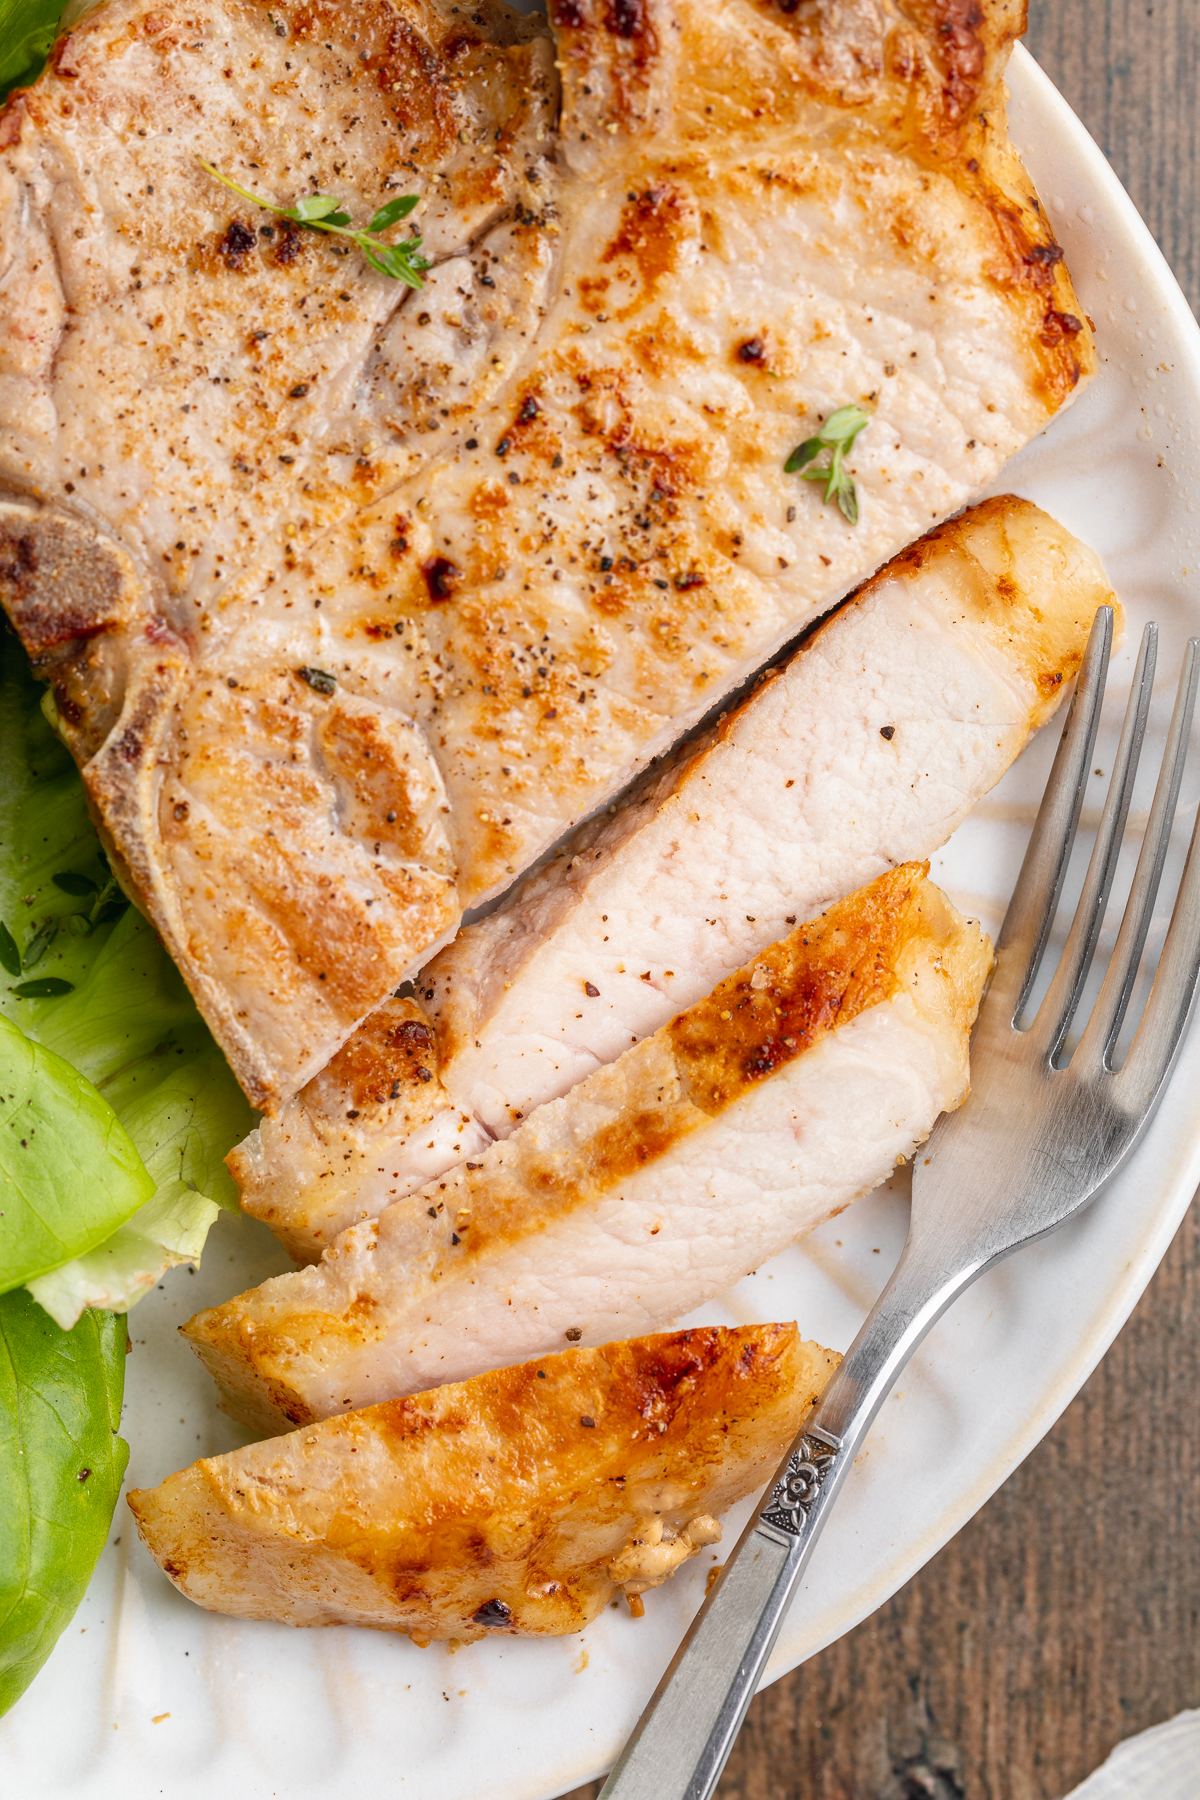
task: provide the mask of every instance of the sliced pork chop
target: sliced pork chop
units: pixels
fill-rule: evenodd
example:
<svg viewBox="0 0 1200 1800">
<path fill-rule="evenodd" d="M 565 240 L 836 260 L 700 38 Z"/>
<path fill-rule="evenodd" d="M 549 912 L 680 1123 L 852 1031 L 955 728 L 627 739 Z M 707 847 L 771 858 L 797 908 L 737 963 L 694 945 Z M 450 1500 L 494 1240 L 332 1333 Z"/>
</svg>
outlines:
<svg viewBox="0 0 1200 1800">
<path fill-rule="evenodd" d="M 560 1354 L 362 1411 L 222 1456 L 203 1459 L 153 1489 L 128 1495 L 143 1541 L 177 1587 L 203 1607 L 239 1616 L 305 1625 L 352 1623 L 408 1633 L 418 1641 L 478 1639 L 492 1633 L 555 1635 L 582 1630 L 619 1587 L 634 1601 L 722 1533 L 715 1517 L 769 1478 L 840 1358 L 800 1339 L 794 1324 L 692 1330 Z"/>
<path fill-rule="evenodd" d="M 264 1219 L 299 1262 L 314 1262 L 341 1231 L 358 1219 L 376 1216 L 388 1204 L 465 1159 L 484 1153 L 494 1136 L 474 1114 L 455 1102 L 439 1074 L 437 1049 L 425 1013 L 414 999 L 391 997 L 359 1027 L 322 1072 L 284 1106 L 277 1121 L 265 1120 L 226 1158 L 240 1185 L 244 1210 Z"/>
<path fill-rule="evenodd" d="M 1027 502 L 1007 496 L 987 502 L 934 531 L 872 580 L 683 762 L 656 778 L 643 796 L 580 831 L 560 858 L 521 885 L 501 909 L 463 929 L 418 980 L 419 1002 L 392 1000 L 354 1035 L 325 1072 L 230 1156 L 245 1210 L 265 1220 L 300 1261 L 314 1260 L 339 1232 L 511 1132 L 522 1117 L 616 1057 L 787 931 L 894 865 L 935 851 L 1051 713 L 1077 668 L 1096 606 L 1115 601 L 1097 558 L 1054 521 Z"/>
<path fill-rule="evenodd" d="M 507 1139 L 339 1238 L 318 1265 L 280 1277 L 192 1319 L 183 1330 L 240 1417 L 275 1430 L 551 1351 L 569 1340 L 601 1344 L 623 1331 L 659 1328 L 706 1300 L 885 1178 L 968 1091 L 967 1041 L 991 955 L 988 942 L 913 865 L 904 865 L 802 926 L 660 1030 L 535 1114 Z"/>
<path fill-rule="evenodd" d="M 811 619 L 976 490 L 1070 397 L 1095 360 L 1057 245 L 1005 134 L 1002 70 L 1023 10 L 1014 0 L 816 0 L 796 10 L 769 0 L 559 0 L 551 29 L 486 0 L 468 10 L 445 0 L 278 0 L 110 0 L 61 39 L 45 75 L 0 117 L 0 588 L 10 615 L 48 679 L 108 837 L 251 1098 L 270 1113 L 323 1068 L 354 1027 L 453 933 L 462 909 L 493 895 Z M 357 249 L 289 225 L 218 185 L 200 158 L 281 207 L 322 190 L 366 223 L 381 200 L 412 192 L 434 267 L 419 294 L 371 269 Z M 851 401 L 872 414 L 848 461 L 860 503 L 856 527 L 783 464 L 793 446 Z"/>
</svg>

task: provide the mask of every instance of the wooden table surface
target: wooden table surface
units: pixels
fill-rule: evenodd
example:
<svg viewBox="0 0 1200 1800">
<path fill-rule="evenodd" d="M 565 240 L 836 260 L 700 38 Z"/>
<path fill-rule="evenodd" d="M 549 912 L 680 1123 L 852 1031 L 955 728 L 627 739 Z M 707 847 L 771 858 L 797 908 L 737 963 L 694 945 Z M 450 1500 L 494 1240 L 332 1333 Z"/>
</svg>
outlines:
<svg viewBox="0 0 1200 1800">
<path fill-rule="evenodd" d="M 1059 1800 L 1125 1738 L 1200 1700 L 1200 1210 L 1195 1204 L 1131 1320 L 1100 1367 L 1049 1436 L 955 1540 L 869 1621 L 757 1698 L 719 1789 L 719 1800 Z M 1163 248 L 1194 308 L 1200 301 L 1200 0 L 1030 0 L 1029 46 L 1104 149 Z M 598 1784 L 577 1790 L 569 1800 L 595 1800 Z"/>
</svg>

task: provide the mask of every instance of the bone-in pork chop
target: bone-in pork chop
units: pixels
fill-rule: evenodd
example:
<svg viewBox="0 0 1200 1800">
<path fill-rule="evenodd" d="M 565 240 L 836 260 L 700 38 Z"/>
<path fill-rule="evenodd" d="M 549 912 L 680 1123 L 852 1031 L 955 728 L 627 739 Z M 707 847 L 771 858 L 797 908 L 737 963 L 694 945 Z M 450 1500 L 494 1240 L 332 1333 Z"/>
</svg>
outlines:
<svg viewBox="0 0 1200 1800">
<path fill-rule="evenodd" d="M 968 1038 L 991 957 L 986 937 L 952 908 L 920 866 L 905 864 L 795 931 L 654 1034 L 531 1116 L 512 1136 L 338 1238 L 318 1265 L 278 1277 L 190 1320 L 183 1331 L 225 1392 L 231 1410 L 255 1426 L 276 1430 L 561 1348 L 568 1341 L 601 1344 L 621 1331 L 659 1329 L 715 1295 L 882 1180 L 968 1092 Z"/>
<path fill-rule="evenodd" d="M 1095 361 L 1059 250 L 1005 133 L 1002 71 L 1023 7 L 1010 0 L 601 0 L 554 0 L 551 29 L 486 0 L 469 9 L 445 0 L 110 0 L 61 39 L 45 75 L 0 115 L 0 590 L 57 704 L 109 840 L 253 1101 L 271 1111 L 321 1069 L 355 1026 L 454 932 L 462 909 L 495 893 L 808 621 L 976 490 L 1068 399 Z M 382 201 L 413 192 L 433 267 L 420 293 L 372 269 L 357 248 L 285 222 L 220 186 L 199 159 L 279 206 L 330 193 L 362 224 Z M 859 500 L 857 526 L 784 463 L 792 448 L 850 402 L 871 414 L 846 463 Z"/>
<path fill-rule="evenodd" d="M 706 1328 L 561 1354 L 383 1405 L 196 1464 L 128 1498 L 150 1552 L 185 1595 L 215 1611 L 300 1625 L 351 1623 L 407 1632 L 418 1640 L 480 1638 L 494 1631 L 537 1635 L 580 1631 L 620 1586 L 633 1600 L 722 1534 L 716 1516 L 768 1479 L 839 1360 L 834 1353 L 800 1340 L 794 1325 L 753 1325 L 736 1329 Z"/>
<path fill-rule="evenodd" d="M 246 1210 L 265 1220 L 299 1260 L 314 1260 L 337 1233 L 467 1158 L 692 1003 L 790 928 L 900 862 L 932 855 L 1053 710 L 1076 670 L 1097 605 L 1115 601 L 1096 556 L 1028 501 L 993 498 L 929 534 L 874 578 L 689 756 L 652 780 L 646 793 L 579 831 L 547 869 L 525 880 L 499 910 L 465 927 L 417 981 L 417 999 L 391 999 L 349 1038 L 327 1069 L 229 1157 Z"/>
</svg>

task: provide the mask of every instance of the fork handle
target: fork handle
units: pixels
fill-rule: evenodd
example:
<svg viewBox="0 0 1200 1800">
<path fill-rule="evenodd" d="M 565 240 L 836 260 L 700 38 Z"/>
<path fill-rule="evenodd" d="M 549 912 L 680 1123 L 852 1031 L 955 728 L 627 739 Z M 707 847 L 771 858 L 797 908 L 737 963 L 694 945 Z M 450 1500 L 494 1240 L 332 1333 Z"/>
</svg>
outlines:
<svg viewBox="0 0 1200 1800">
<path fill-rule="evenodd" d="M 601 1792 L 600 1800 L 710 1800 L 778 1635 L 786 1611 L 837 1492 L 894 1381 L 930 1327 L 980 1270 L 937 1271 L 909 1239 L 897 1268 L 797 1439 L 686 1635 Z"/>
</svg>

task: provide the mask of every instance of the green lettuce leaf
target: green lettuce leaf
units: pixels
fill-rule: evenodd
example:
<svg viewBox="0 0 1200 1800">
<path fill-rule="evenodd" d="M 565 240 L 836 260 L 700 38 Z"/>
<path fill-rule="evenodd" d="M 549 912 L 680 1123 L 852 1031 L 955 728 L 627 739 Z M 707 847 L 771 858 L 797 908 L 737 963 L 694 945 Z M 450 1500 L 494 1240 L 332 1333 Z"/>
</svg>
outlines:
<svg viewBox="0 0 1200 1800">
<path fill-rule="evenodd" d="M 154 1199 L 125 1223 L 109 1247 L 88 1244 L 81 1258 L 69 1251 L 55 1275 L 39 1272 L 36 1293 L 64 1329 L 90 1304 L 124 1311 L 175 1263 L 195 1262 L 217 1205 L 236 1209 L 236 1194 L 222 1157 L 253 1126 L 254 1115 L 152 927 L 116 890 L 88 814 L 82 780 L 43 712 L 40 689 L 16 640 L 7 632 L 0 635 L 0 926 L 0 970 L 0 1013 L 84 1074 L 119 1118 L 154 1181 Z M 57 986 L 48 997 L 28 996 L 29 984 L 49 981 Z"/>
<path fill-rule="evenodd" d="M 60 16 L 63 11 L 63 0 L 0 0 L 0 99 L 14 87 L 28 85 L 39 74 L 56 35 Z"/>
<path fill-rule="evenodd" d="M 171 1266 L 199 1262 L 209 1228 L 219 1213 L 217 1205 L 197 1192 L 173 1196 L 162 1192 L 154 1197 L 99 1247 L 26 1284 L 29 1292 L 56 1322 L 74 1321 L 85 1307 L 98 1307 L 110 1312 L 125 1312 L 152 1287 Z"/>
<path fill-rule="evenodd" d="M 21 1289 L 0 1297 L 0 1714 L 6 1711 L 28 1686 L 81 1601 L 106 1539 L 127 1461 L 128 1447 L 118 1436 L 127 1344 L 125 1322 L 103 1313 L 87 1312 L 71 1332 L 63 1332 Z"/>
<path fill-rule="evenodd" d="M 0 1293 L 6 1292 L 97 1246 L 153 1196 L 156 1185 L 112 1108 L 70 1063 L 26 1037 L 12 1021 L 0 1017 Z"/>
</svg>

